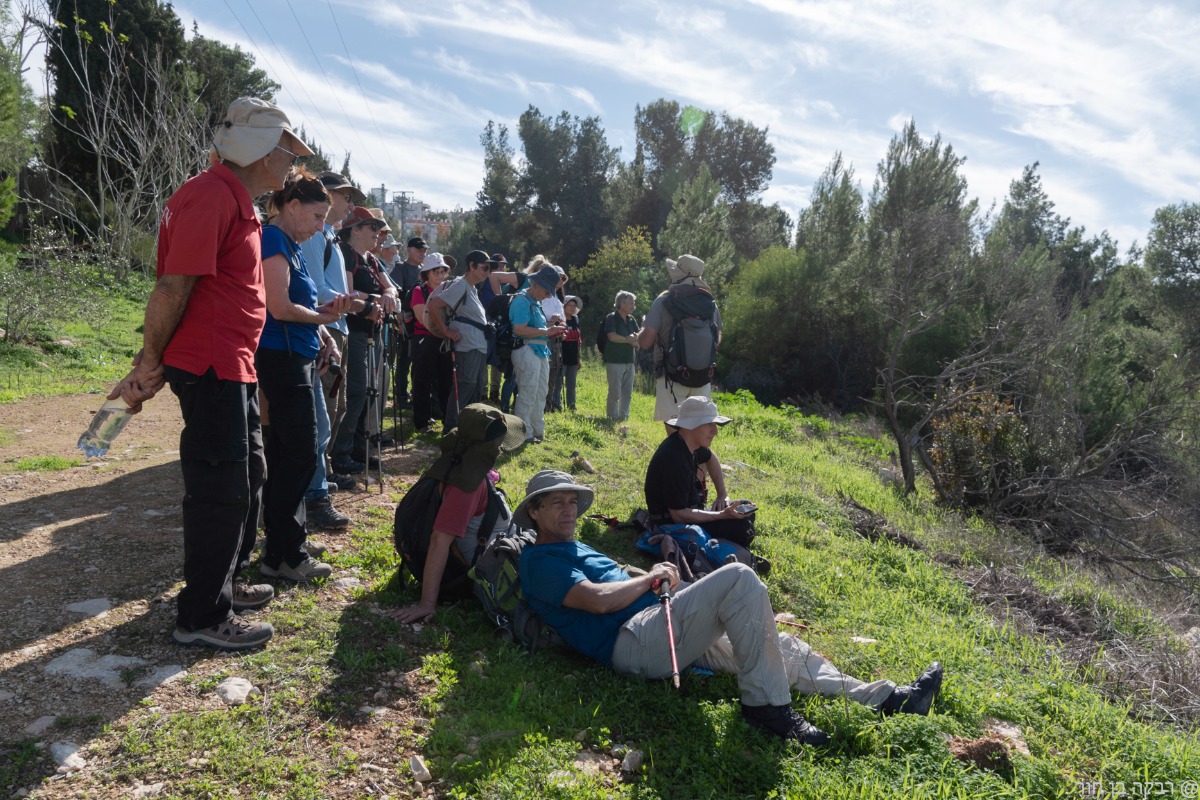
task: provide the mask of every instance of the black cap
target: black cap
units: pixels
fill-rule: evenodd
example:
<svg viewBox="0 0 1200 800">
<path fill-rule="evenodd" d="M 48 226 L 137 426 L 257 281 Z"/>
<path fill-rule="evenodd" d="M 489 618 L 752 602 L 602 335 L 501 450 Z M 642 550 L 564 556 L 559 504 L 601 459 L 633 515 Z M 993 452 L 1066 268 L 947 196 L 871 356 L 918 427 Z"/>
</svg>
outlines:
<svg viewBox="0 0 1200 800">
<path fill-rule="evenodd" d="M 422 237 L 413 237 L 408 240 L 407 245 L 408 248 L 428 249 L 428 246 Z"/>
<path fill-rule="evenodd" d="M 339 173 L 331 171 L 322 171 L 318 177 L 324 187 L 329 191 L 339 190 L 344 189 L 349 190 L 352 200 L 355 205 L 360 205 L 366 200 L 366 196 L 361 190 L 356 187 L 343 175 Z"/>
<path fill-rule="evenodd" d="M 487 253 L 481 250 L 474 250 L 467 254 L 465 260 L 467 264 L 477 263 L 496 263 Z"/>
</svg>

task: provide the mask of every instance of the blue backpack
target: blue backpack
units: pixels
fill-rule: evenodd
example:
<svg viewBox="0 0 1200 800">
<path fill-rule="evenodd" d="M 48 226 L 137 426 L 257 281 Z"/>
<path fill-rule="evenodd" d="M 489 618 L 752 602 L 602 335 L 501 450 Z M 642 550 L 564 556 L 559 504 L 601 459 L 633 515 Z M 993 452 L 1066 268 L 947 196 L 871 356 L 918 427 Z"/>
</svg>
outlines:
<svg viewBox="0 0 1200 800">
<path fill-rule="evenodd" d="M 770 562 L 753 554 L 747 548 L 732 542 L 711 537 L 698 525 L 670 524 L 655 527 L 644 532 L 636 542 L 636 547 L 645 552 L 662 557 L 662 550 L 658 537 L 665 535 L 671 537 L 681 552 L 693 574 L 698 577 L 712 572 L 728 563 L 737 562 L 750 566 L 760 575 L 765 576 L 770 570 Z"/>
</svg>

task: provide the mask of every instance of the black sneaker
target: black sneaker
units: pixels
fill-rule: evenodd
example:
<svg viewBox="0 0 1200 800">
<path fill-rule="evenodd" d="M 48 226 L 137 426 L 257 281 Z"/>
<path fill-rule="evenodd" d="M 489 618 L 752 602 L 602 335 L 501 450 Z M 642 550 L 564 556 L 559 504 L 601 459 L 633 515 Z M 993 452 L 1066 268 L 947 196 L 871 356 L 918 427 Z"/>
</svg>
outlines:
<svg viewBox="0 0 1200 800">
<path fill-rule="evenodd" d="M 360 454 L 356 454 L 352 456 L 354 463 L 364 464 L 366 468 L 373 470 L 380 468 L 380 462 L 378 458 L 374 456 L 366 456 L 365 458 Z M 342 470 L 336 470 L 340 472 Z"/>
<path fill-rule="evenodd" d="M 933 662 L 919 678 L 908 686 L 897 687 L 893 692 L 880 706 L 878 710 L 885 716 L 897 713 L 928 715 L 942 684 L 943 676 L 943 666 L 938 662 Z"/>
<path fill-rule="evenodd" d="M 337 511 L 332 505 L 331 501 L 327 496 L 320 499 L 306 502 L 306 514 L 307 524 L 314 527 L 324 529 L 341 529 L 347 527 L 351 522 L 351 518 Z"/>
<path fill-rule="evenodd" d="M 240 579 L 233 581 L 232 594 L 232 607 L 235 612 L 253 611 L 265 606 L 274 598 L 274 588 L 269 584 L 252 584 Z"/>
<path fill-rule="evenodd" d="M 173 640 L 180 644 L 192 646 L 206 646 L 221 650 L 245 650 L 263 645 L 273 636 L 274 628 L 268 623 L 250 621 L 232 613 L 225 621 L 211 627 L 190 631 L 177 626 L 173 633 Z"/>
<path fill-rule="evenodd" d="M 333 462 L 332 467 L 335 474 L 348 476 L 363 473 L 367 467 L 363 462 L 352 459 L 346 459 Z"/>
<path fill-rule="evenodd" d="M 357 484 L 356 479 L 348 475 L 333 473 L 327 474 L 327 483 L 331 491 L 335 485 L 339 491 L 347 491 L 354 488 Z"/>
<path fill-rule="evenodd" d="M 786 740 L 791 739 L 812 746 L 823 746 L 829 744 L 830 738 L 828 734 L 814 726 L 789 705 L 773 706 L 769 705 L 757 706 L 748 706 L 743 704 L 741 708 L 743 718 L 751 725 Z"/>
</svg>

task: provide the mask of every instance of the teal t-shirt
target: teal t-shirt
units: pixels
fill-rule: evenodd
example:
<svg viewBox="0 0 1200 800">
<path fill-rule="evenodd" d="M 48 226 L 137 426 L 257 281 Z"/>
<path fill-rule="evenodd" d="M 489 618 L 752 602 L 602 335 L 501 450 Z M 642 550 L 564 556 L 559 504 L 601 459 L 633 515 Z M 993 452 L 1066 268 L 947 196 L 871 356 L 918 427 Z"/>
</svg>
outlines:
<svg viewBox="0 0 1200 800">
<path fill-rule="evenodd" d="M 583 543 L 571 541 L 526 546 L 520 556 L 520 575 L 522 592 L 534 611 L 574 649 L 607 666 L 611 665 L 613 648 L 621 626 L 639 612 L 658 603 L 658 598 L 649 590 L 624 609 L 606 614 L 600 614 L 564 607 L 562 602 L 568 592 L 578 583 L 585 580 L 598 583 L 630 580 L 630 576 L 608 557 Z"/>
<path fill-rule="evenodd" d="M 533 299 L 526 290 L 522 290 L 510 301 L 509 310 L 510 322 L 514 328 L 519 325 L 528 325 L 535 328 L 546 328 L 548 323 L 539 302 Z M 525 343 L 534 353 L 543 358 L 549 358 L 550 354 L 547 336 L 524 338 Z"/>
</svg>

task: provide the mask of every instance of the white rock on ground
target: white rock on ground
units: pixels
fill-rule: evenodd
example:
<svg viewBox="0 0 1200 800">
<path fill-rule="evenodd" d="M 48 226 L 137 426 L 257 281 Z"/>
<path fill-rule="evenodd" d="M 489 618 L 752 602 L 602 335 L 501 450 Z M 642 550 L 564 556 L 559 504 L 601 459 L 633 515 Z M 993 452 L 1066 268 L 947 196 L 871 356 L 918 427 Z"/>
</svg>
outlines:
<svg viewBox="0 0 1200 800">
<path fill-rule="evenodd" d="M 637 772 L 641 767 L 644 760 L 644 755 L 642 751 L 635 749 L 628 752 L 622 761 L 621 767 L 622 771 L 629 773 Z"/>
<path fill-rule="evenodd" d="M 113 603 L 109 600 L 105 598 L 97 598 L 71 604 L 65 607 L 67 611 L 84 614 L 91 617 L 96 617 L 104 615 L 113 608 Z"/>
<path fill-rule="evenodd" d="M 158 782 L 158 783 L 138 785 L 133 788 L 130 795 L 133 800 L 145 800 L 145 798 L 149 798 L 157 796 L 162 793 L 165 788 L 165 782 Z"/>
<path fill-rule="evenodd" d="M 134 682 L 134 688 L 152 691 L 158 687 L 178 680 L 187 675 L 187 671 L 180 665 L 175 664 L 157 667 L 149 674 Z"/>
<path fill-rule="evenodd" d="M 50 744 L 50 752 L 51 756 L 61 769 L 70 770 L 78 770 L 86 766 L 86 760 L 78 754 L 80 746 L 72 742 L 64 741 Z"/>
<path fill-rule="evenodd" d="M 231 677 L 222 681 L 215 689 L 217 695 L 228 705 L 239 705 L 245 703 L 249 697 L 261 696 L 261 691 L 245 678 L 237 677 Z"/>
<path fill-rule="evenodd" d="M 1200 626 L 1196 626 L 1188 630 L 1182 637 L 1184 641 L 1191 649 L 1200 650 Z"/>
<path fill-rule="evenodd" d="M 418 782 L 425 783 L 432 781 L 433 777 L 423 759 L 417 755 L 413 755 L 409 761 L 409 767 L 414 777 Z"/>
<path fill-rule="evenodd" d="M 40 717 L 25 727 L 23 732 L 32 737 L 37 737 L 49 729 L 57 719 L 57 715 L 49 715 Z"/>
<path fill-rule="evenodd" d="M 146 661 L 140 658 L 114 655 L 98 656 L 96 652 L 86 647 L 71 650 L 48 663 L 43 670 L 46 674 L 82 679 L 96 679 L 116 689 L 125 686 L 119 673 L 123 670 L 146 665 Z"/>
<path fill-rule="evenodd" d="M 334 589 L 347 591 L 358 588 L 362 586 L 362 582 L 359 578 L 353 577 L 344 577 L 336 580 L 332 584 Z"/>
</svg>

